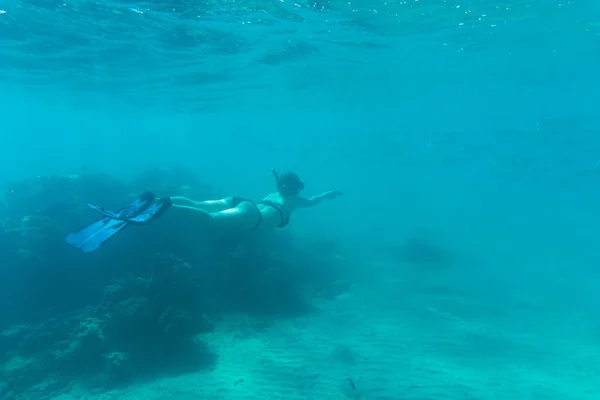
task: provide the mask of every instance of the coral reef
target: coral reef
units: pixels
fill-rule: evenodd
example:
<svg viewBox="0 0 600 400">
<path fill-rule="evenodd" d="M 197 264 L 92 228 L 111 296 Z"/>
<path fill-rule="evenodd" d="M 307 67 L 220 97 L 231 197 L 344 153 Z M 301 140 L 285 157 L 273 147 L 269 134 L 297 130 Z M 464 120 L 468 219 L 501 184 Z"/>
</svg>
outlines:
<svg viewBox="0 0 600 400">
<path fill-rule="evenodd" d="M 340 271 L 333 267 L 331 251 L 336 244 L 326 243 L 318 255 L 293 243 L 293 238 L 284 232 L 247 238 L 207 239 L 191 251 L 178 246 L 174 232 L 167 233 L 173 240 L 152 238 L 149 230 L 141 229 L 96 253 L 84 254 L 64 245 L 64 235 L 95 217 L 85 204 L 96 203 L 116 209 L 126 200 L 151 186 L 158 195 L 184 195 L 200 198 L 219 196 L 219 191 L 203 183 L 191 173 L 183 170 L 164 172 L 152 170 L 127 184 L 103 175 L 40 178 L 7 184 L 5 200 L 0 205 L 0 299 L 6 307 L 0 309 L 0 398 L 53 398 L 75 383 L 100 391 L 146 377 L 186 372 L 208 367 L 217 362 L 218 356 L 203 344 L 202 335 L 213 331 L 224 316 L 241 314 L 254 323 L 239 323 L 240 337 L 248 334 L 248 330 L 266 329 L 273 318 L 292 317 L 316 311 L 310 297 L 320 292 L 335 293 L 345 290 L 346 286 L 340 283 Z"/>
<path fill-rule="evenodd" d="M 198 369 L 216 362 L 216 357 L 197 338 L 197 334 L 212 331 L 214 326 L 210 318 L 202 310 L 202 292 L 197 292 L 194 298 L 190 297 L 194 287 L 185 271 L 190 270 L 181 260 L 161 256 L 154 267 L 154 272 L 147 278 L 128 278 L 120 280 L 106 288 L 104 299 L 100 304 L 70 315 L 56 317 L 42 323 L 18 327 L 2 332 L 5 363 L 1 371 L 2 381 L 6 383 L 5 390 L 20 392 L 31 389 L 40 382 L 52 381 L 55 389 L 65 389 L 73 379 L 78 379 L 93 387 L 105 388 L 156 373 L 164 374 Z M 171 263 L 168 273 L 162 270 L 168 259 Z"/>
<path fill-rule="evenodd" d="M 312 305 L 307 300 L 302 292 L 305 282 L 299 279 L 304 265 L 299 265 L 294 258 L 286 258 L 271 251 L 255 251 L 247 246 L 240 245 L 229 257 L 222 270 L 218 284 L 222 289 L 216 293 L 221 304 L 229 304 L 232 309 L 264 314 L 279 314 L 292 315 L 313 311 Z"/>
<path fill-rule="evenodd" d="M 177 169 L 171 173 L 157 173 L 157 178 L 169 183 L 159 184 L 149 178 L 152 174 L 144 173 L 130 185 L 100 174 L 63 177 L 38 178 L 6 184 L 3 210 L 0 214 L 1 237 L 0 246 L 0 258 L 4 267 L 0 271 L 0 298 L 17 305 L 14 309 L 0 311 L 0 324 L 16 324 L 49 317 L 59 312 L 66 312 L 96 303 L 102 298 L 104 287 L 125 271 L 135 274 L 146 269 L 147 260 L 141 260 L 141 255 L 150 257 L 143 235 L 131 235 L 127 240 L 110 242 L 111 252 L 100 252 L 90 258 L 64 245 L 64 238 L 70 232 L 99 216 L 87 207 L 88 203 L 101 204 L 110 209 L 116 209 L 122 206 L 131 198 L 148 189 L 143 185 L 154 183 L 163 191 L 172 190 L 171 195 L 180 194 L 176 189 L 190 191 L 200 199 L 212 191 L 209 186 L 187 177 L 191 174 Z M 188 185 L 182 185 L 180 175 L 191 181 Z M 152 249 L 160 249 L 160 243 L 152 243 Z M 26 287 L 28 291 L 24 292 L 21 287 Z"/>
</svg>

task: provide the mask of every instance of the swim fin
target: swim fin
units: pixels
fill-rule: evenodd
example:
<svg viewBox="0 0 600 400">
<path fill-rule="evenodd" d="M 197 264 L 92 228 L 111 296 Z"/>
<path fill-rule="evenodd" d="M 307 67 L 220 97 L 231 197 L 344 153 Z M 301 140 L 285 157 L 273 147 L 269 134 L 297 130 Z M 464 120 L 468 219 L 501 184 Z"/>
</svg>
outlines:
<svg viewBox="0 0 600 400">
<path fill-rule="evenodd" d="M 125 220 L 133 224 L 143 224 L 156 217 L 160 216 L 172 205 L 170 197 L 162 197 L 154 200 L 143 210 L 134 217 L 126 218 Z"/>
<path fill-rule="evenodd" d="M 85 252 L 91 252 L 97 249 L 103 243 L 109 239 L 125 227 L 129 222 L 124 218 L 135 218 L 146 210 L 152 207 L 155 202 L 154 195 L 150 192 L 146 192 L 132 203 L 122 208 L 115 213 L 93 206 L 92 207 L 106 216 L 104 218 L 86 226 L 79 230 L 68 235 L 65 240 L 67 244 L 69 244 Z M 111 218 L 112 215 L 117 218 Z M 156 214 L 155 212 L 150 218 Z"/>
<path fill-rule="evenodd" d="M 115 213 L 98 206 L 90 204 L 88 206 L 106 217 L 116 220 L 123 221 L 135 224 L 142 224 L 146 223 L 153 218 L 162 215 L 167 208 L 171 206 L 171 201 L 169 197 L 163 197 L 165 198 L 153 199 L 143 208 L 135 214 L 124 214 L 119 212 Z"/>
<path fill-rule="evenodd" d="M 110 238 L 126 226 L 128 222 L 112 219 L 106 217 L 89 225 L 73 233 L 69 234 L 66 238 L 65 242 L 85 252 L 91 252 L 100 247 L 100 245 Z"/>
</svg>

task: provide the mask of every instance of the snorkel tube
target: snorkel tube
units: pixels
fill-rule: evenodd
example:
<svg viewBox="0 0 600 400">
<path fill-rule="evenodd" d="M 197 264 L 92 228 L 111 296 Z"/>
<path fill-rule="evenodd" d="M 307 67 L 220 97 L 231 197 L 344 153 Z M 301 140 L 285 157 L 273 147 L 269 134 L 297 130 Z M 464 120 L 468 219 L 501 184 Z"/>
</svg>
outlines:
<svg viewBox="0 0 600 400">
<path fill-rule="evenodd" d="M 281 185 L 280 178 L 275 168 L 271 168 L 271 172 L 273 173 L 276 183 L 276 187 L 279 192 L 281 189 Z"/>
</svg>

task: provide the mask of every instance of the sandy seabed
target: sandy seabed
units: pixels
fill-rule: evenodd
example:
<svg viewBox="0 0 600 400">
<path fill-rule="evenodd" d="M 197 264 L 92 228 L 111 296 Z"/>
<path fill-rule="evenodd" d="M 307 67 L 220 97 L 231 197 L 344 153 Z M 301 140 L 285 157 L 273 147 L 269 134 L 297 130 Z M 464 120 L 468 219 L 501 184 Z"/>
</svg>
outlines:
<svg viewBox="0 0 600 400">
<path fill-rule="evenodd" d="M 246 316 L 231 317 L 220 323 L 218 330 L 198 337 L 219 355 L 215 368 L 173 378 L 160 379 L 101 394 L 91 394 L 76 390 L 56 398 L 60 400 L 176 400 L 209 399 L 320 399 L 327 400 L 360 399 L 427 400 L 464 399 L 575 400 L 600 399 L 600 351 L 591 345 L 578 342 L 567 334 L 569 329 L 560 325 L 560 319 L 531 323 L 528 329 L 523 329 L 523 321 L 513 324 L 503 313 L 489 313 L 485 318 L 457 316 L 431 304 L 445 304 L 423 298 L 395 305 L 383 293 L 387 290 L 403 290 L 390 281 L 386 289 L 366 291 L 354 290 L 333 300 L 319 300 L 314 303 L 320 311 L 312 315 L 283 320 L 259 320 Z M 447 298 L 447 304 L 459 302 L 468 307 L 464 299 Z"/>
</svg>

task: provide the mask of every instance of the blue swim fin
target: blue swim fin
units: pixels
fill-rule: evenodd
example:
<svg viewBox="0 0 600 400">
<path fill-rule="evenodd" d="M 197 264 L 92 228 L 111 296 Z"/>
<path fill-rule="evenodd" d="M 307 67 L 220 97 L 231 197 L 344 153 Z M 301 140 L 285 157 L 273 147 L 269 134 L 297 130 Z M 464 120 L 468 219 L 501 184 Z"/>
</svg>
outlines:
<svg viewBox="0 0 600 400">
<path fill-rule="evenodd" d="M 162 215 L 167 208 L 171 206 L 171 201 L 169 197 L 164 197 L 166 198 L 153 199 L 144 207 L 134 214 L 125 214 L 121 212 L 112 212 L 96 205 L 88 204 L 88 206 L 103 215 L 111 219 L 128 222 L 134 224 L 142 224 L 146 223 L 153 218 Z"/>
<path fill-rule="evenodd" d="M 133 224 L 142 224 L 146 223 L 152 219 L 160 216 L 172 205 L 170 197 L 165 197 L 156 199 L 150 203 L 147 207 L 135 216 L 134 217 L 126 218 L 125 220 Z"/>
<path fill-rule="evenodd" d="M 83 228 L 76 232 L 72 233 L 67 236 L 65 242 L 85 252 L 91 252 L 97 249 L 103 243 L 126 226 L 128 222 L 108 218 L 104 218 Z"/>
<path fill-rule="evenodd" d="M 105 212 L 118 218 L 117 220 L 108 216 L 86 226 L 79 230 L 68 235 L 65 240 L 67 244 L 69 244 L 85 252 L 91 252 L 97 249 L 103 243 L 109 239 L 125 227 L 129 223 L 122 218 L 130 218 L 135 217 L 155 203 L 154 195 L 150 192 L 146 192 L 132 203 L 124 207 L 115 213 L 108 211 Z M 105 215 L 103 210 L 98 207 L 99 211 Z"/>
</svg>

